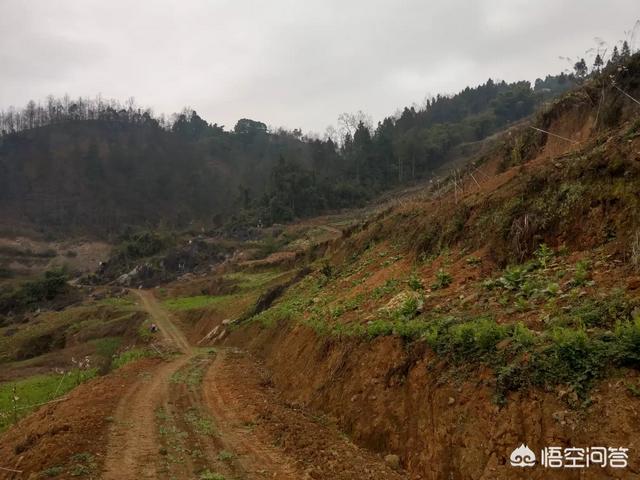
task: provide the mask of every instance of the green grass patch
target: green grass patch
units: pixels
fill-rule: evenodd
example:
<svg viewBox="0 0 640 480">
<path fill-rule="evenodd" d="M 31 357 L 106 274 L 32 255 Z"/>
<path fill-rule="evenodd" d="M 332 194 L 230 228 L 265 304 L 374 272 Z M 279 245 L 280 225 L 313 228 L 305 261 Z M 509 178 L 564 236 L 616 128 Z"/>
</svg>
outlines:
<svg viewBox="0 0 640 480">
<path fill-rule="evenodd" d="M 122 342 L 122 339 L 118 337 L 104 337 L 106 338 L 97 339 L 90 342 L 94 347 L 97 355 L 104 358 L 109 359 L 113 358 L 120 347 Z"/>
<path fill-rule="evenodd" d="M 232 302 L 238 298 L 236 295 L 227 295 L 217 296 L 199 295 L 201 296 L 180 297 L 168 299 L 163 301 L 163 305 L 170 310 L 177 311 L 182 311 L 198 309 L 203 309 L 218 306 L 223 306 Z"/>
<path fill-rule="evenodd" d="M 111 365 L 112 369 L 116 369 L 120 368 L 129 363 L 140 360 L 144 358 L 148 358 L 157 356 L 157 353 L 147 348 L 134 348 L 125 351 L 121 353 L 116 357 L 113 360 Z"/>
<path fill-rule="evenodd" d="M 511 391 L 529 388 L 553 388 L 562 385 L 567 399 L 577 407 L 587 400 L 589 392 L 595 382 L 621 367 L 640 368 L 640 325 L 639 302 L 614 289 L 603 296 L 589 297 L 578 287 L 588 283 L 590 265 L 586 262 L 576 264 L 575 269 L 562 269 L 555 252 L 543 245 L 535 253 L 535 258 L 527 263 L 510 267 L 484 285 L 506 307 L 521 311 L 539 308 L 544 316 L 541 330 L 533 331 L 521 323 L 500 324 L 492 317 L 467 316 L 462 313 L 443 317 L 421 314 L 420 296 L 410 297 L 394 311 L 379 310 L 376 318 L 365 323 L 339 321 L 346 311 L 358 308 L 365 298 L 361 296 L 340 302 L 335 299 L 335 292 L 322 283 L 322 277 L 309 277 L 292 288 L 272 307 L 250 319 L 270 329 L 281 321 L 293 321 L 303 323 L 321 336 L 362 338 L 369 341 L 382 336 L 396 336 L 407 342 L 423 341 L 455 371 L 471 375 L 480 366 L 490 367 L 495 373 L 496 401 L 503 402 Z M 394 292 L 404 282 L 390 281 L 373 291 L 368 300 L 379 299 Z M 407 284 L 415 290 L 420 290 L 417 280 L 409 277 Z"/>
<path fill-rule="evenodd" d="M 267 328 L 272 328 L 280 321 L 287 321 L 300 318 L 304 310 L 303 303 L 299 300 L 288 298 L 276 304 L 270 308 L 250 318 L 250 321 L 257 322 Z"/>
<path fill-rule="evenodd" d="M 83 382 L 96 376 L 97 369 L 73 370 L 63 374 L 39 375 L 30 377 L 14 382 L 0 384 L 0 432 L 8 427 L 16 418 L 20 418 L 31 412 L 38 405 L 55 399 L 62 396 Z"/>
</svg>

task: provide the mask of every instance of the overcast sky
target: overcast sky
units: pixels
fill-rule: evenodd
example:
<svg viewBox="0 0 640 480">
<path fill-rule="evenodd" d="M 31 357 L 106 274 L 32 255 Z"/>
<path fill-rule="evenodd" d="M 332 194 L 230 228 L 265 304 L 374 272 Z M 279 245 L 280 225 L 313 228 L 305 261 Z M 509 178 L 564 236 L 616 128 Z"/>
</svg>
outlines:
<svg viewBox="0 0 640 480">
<path fill-rule="evenodd" d="M 561 71 L 568 65 L 558 56 L 580 56 L 596 44 L 593 37 L 601 37 L 613 46 L 640 16 L 639 0 L 445 0 L 315 0 L 225 1 L 219 0 L 0 0 L 0 108 L 24 105 L 29 99 L 42 100 L 49 94 L 114 97 L 123 100 L 133 95 L 140 105 L 152 107 L 156 113 L 171 113 L 189 105 L 209 121 L 232 127 L 239 118 L 248 117 L 276 126 L 322 132 L 342 112 L 364 110 L 376 121 L 406 105 L 421 103 L 427 94 L 453 93 L 464 87 L 484 82 L 489 77 L 507 80 L 529 79 Z"/>
</svg>

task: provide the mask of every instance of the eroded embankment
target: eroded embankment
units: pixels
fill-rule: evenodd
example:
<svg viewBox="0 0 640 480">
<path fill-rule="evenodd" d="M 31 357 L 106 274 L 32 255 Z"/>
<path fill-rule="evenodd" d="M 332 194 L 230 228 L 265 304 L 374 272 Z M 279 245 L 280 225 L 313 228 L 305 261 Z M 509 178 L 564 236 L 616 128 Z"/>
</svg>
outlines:
<svg viewBox="0 0 640 480">
<path fill-rule="evenodd" d="M 416 479 L 464 479 L 635 478 L 640 468 L 636 453 L 640 445 L 640 415 L 637 401 L 625 386 L 625 379 L 606 380 L 592 391 L 589 405 L 576 409 L 569 408 L 561 390 L 511 393 L 502 407 L 496 403 L 493 375 L 489 372 L 453 373 L 440 359 L 418 344 L 406 349 L 400 340 L 388 337 L 370 341 L 342 340 L 318 336 L 305 326 L 281 325 L 277 328 L 266 328 L 256 325 L 233 333 L 228 341 L 250 349 L 263 358 L 276 386 L 289 401 L 328 415 L 357 443 L 383 455 L 391 453 L 400 455 L 402 466 Z M 535 452 L 546 446 L 577 447 L 601 446 L 629 448 L 629 466 L 625 469 L 593 467 L 586 469 L 515 468 L 510 465 L 509 454 L 522 443 L 527 443 Z"/>
</svg>

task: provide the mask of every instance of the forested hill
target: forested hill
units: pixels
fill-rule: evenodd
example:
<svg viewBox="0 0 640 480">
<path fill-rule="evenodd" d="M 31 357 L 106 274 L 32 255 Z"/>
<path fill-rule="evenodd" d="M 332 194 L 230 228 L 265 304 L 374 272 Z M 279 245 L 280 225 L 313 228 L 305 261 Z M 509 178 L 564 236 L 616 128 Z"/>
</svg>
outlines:
<svg viewBox="0 0 640 480">
<path fill-rule="evenodd" d="M 101 100 L 49 98 L 45 104 L 30 103 L 22 110 L 11 109 L 0 114 L 0 223 L 4 226 L 28 225 L 61 232 L 116 233 L 129 226 L 183 226 L 224 227 L 231 233 L 244 234 L 247 226 L 283 222 L 329 210 L 357 206 L 381 191 L 419 180 L 444 163 L 455 146 L 479 140 L 532 113 L 537 106 L 575 85 L 574 76 L 559 75 L 536 81 L 533 89 L 528 82 L 505 83 L 491 81 L 453 96 L 438 96 L 419 108 L 405 108 L 399 116 L 386 118 L 375 127 L 368 125 L 364 116 L 343 114 L 338 137 L 320 139 L 304 137 L 300 131 L 271 131 L 261 122 L 242 118 L 231 131 L 203 120 L 195 111 L 186 110 L 168 122 L 130 103 L 126 106 Z"/>
</svg>

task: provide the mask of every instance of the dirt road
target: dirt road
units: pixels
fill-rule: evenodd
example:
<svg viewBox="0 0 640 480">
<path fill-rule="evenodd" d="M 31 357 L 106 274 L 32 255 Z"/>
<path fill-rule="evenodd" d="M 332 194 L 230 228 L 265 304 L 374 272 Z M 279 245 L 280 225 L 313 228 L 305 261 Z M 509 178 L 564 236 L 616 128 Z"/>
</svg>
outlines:
<svg viewBox="0 0 640 480">
<path fill-rule="evenodd" d="M 184 354 L 175 360 L 164 363 L 148 374 L 140 377 L 122 398 L 114 415 L 103 475 L 103 480 L 116 480 L 156 478 L 156 460 L 158 456 L 157 430 L 155 420 L 156 410 L 169 395 L 169 386 L 172 375 L 185 365 L 194 354 L 184 336 L 169 319 L 167 314 L 151 294 L 145 291 L 136 291 L 143 306 L 157 325 L 165 339 Z"/>
<path fill-rule="evenodd" d="M 288 405 L 271 385 L 267 372 L 247 354 L 238 350 L 197 349 L 190 345 L 183 334 L 150 292 L 137 291 L 141 304 L 159 327 L 164 339 L 181 353 L 139 376 L 123 395 L 113 416 L 102 476 L 103 480 L 154 479 L 276 479 L 283 480 L 306 479 L 400 479 L 404 477 L 386 465 L 382 459 L 353 445 L 324 419 L 315 417 Z"/>
</svg>

